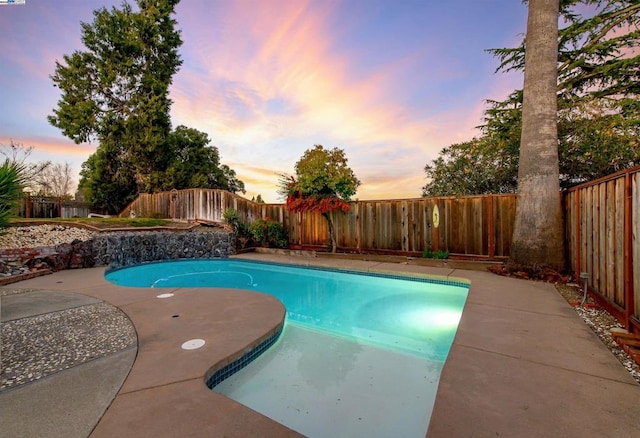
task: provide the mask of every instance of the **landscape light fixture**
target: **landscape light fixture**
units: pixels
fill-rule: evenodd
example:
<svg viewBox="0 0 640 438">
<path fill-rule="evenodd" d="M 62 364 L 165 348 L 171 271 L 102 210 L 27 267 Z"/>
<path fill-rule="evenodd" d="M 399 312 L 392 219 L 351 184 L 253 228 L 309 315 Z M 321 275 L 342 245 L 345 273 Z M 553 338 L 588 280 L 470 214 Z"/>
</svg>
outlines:
<svg viewBox="0 0 640 438">
<path fill-rule="evenodd" d="M 583 282 L 584 286 L 584 291 L 583 298 L 580 306 L 584 306 L 586 302 L 587 298 L 587 289 L 588 285 L 589 273 L 587 272 L 581 272 L 580 274 L 580 278 Z"/>
</svg>

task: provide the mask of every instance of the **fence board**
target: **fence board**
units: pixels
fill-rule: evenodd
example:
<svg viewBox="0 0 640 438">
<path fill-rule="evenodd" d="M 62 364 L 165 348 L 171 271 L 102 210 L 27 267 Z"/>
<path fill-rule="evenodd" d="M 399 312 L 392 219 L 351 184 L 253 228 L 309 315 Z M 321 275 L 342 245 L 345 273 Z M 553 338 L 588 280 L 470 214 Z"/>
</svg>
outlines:
<svg viewBox="0 0 640 438">
<path fill-rule="evenodd" d="M 615 257 L 613 269 L 615 273 L 615 302 L 624 307 L 625 294 L 624 285 L 624 277 L 625 255 L 624 249 L 625 245 L 624 239 L 625 193 L 625 185 L 623 180 L 616 181 L 615 190 L 615 226 L 614 245 Z"/>
<path fill-rule="evenodd" d="M 594 235 L 593 232 L 593 195 L 594 189 L 591 187 L 586 189 L 584 198 L 585 202 L 585 209 L 584 213 L 585 215 L 584 219 L 586 223 L 585 232 L 583 237 L 585 246 L 584 251 L 586 264 L 584 264 L 585 270 L 589 275 L 588 281 L 591 285 L 595 284 L 594 278 L 593 261 L 593 243 L 594 239 L 590 238 Z"/>
<path fill-rule="evenodd" d="M 632 215 L 631 223 L 632 228 L 631 232 L 632 244 L 632 272 L 634 297 L 634 301 L 633 305 L 634 309 L 634 315 L 637 317 L 640 313 L 640 214 L 637 212 L 640 212 L 640 173 L 636 173 L 632 175 L 631 190 L 631 211 L 636 213 Z"/>
<path fill-rule="evenodd" d="M 606 201 L 606 184 L 598 185 L 597 194 L 598 195 L 596 207 L 597 213 L 597 226 L 598 244 L 597 253 L 598 255 L 595 261 L 597 268 L 597 288 L 602 291 L 604 296 L 610 299 L 610 297 L 606 288 L 606 276 L 607 272 L 606 265 L 606 231 L 605 227 Z"/>
<path fill-rule="evenodd" d="M 604 219 L 604 227 L 605 231 L 604 238 L 605 253 L 604 262 L 605 268 L 604 289 L 606 290 L 607 296 L 610 300 L 615 301 L 615 249 L 614 231 L 615 223 L 615 212 L 614 208 L 615 202 L 615 181 L 608 181 L 603 187 L 605 194 L 605 209 L 603 213 Z"/>
</svg>

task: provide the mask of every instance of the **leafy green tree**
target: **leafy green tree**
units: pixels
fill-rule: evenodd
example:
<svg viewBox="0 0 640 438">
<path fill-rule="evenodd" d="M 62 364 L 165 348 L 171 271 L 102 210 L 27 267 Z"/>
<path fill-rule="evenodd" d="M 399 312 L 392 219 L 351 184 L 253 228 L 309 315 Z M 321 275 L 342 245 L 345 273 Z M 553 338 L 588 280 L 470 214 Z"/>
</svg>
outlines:
<svg viewBox="0 0 640 438">
<path fill-rule="evenodd" d="M 567 187 L 604 176 L 628 167 L 640 164 L 640 103 L 634 99 L 615 100 L 594 98 L 577 102 L 574 107 L 561 110 L 558 134 L 561 140 L 559 151 L 560 156 L 561 186 Z"/>
<path fill-rule="evenodd" d="M 336 148 L 329 150 L 320 145 L 315 145 L 313 149 L 308 149 L 295 166 L 295 176 L 281 175 L 279 193 L 286 197 L 286 206 L 289 211 L 300 212 L 311 211 L 320 213 L 327 221 L 329 233 L 329 241 L 328 250 L 334 253 L 337 249 L 336 238 L 332 215 L 339 211 L 346 212 L 350 207 L 348 201 L 356 192 L 357 188 L 361 183 L 347 164 L 347 159 L 343 150 Z"/>
<path fill-rule="evenodd" d="M 117 156 L 125 161 L 117 168 L 113 163 L 101 163 L 111 168 L 109 172 L 133 180 L 134 185 L 113 181 L 119 188 L 134 187 L 131 192 L 121 193 L 125 197 L 113 202 L 119 204 L 141 191 L 153 191 L 157 189 L 152 178 L 153 171 L 165 168 L 169 158 L 166 143 L 171 127 L 169 112 L 171 103 L 168 94 L 172 78 L 181 64 L 178 49 L 182 42 L 172 15 L 179 0 L 136 0 L 139 11 L 135 11 L 124 1 L 121 8 L 95 10 L 92 24 L 82 23 L 82 41 L 87 50 L 64 55 L 64 63 L 56 62 L 55 72 L 51 77 L 55 86 L 61 90 L 62 96 L 52 114 L 48 118 L 49 122 L 78 144 L 96 139 L 99 143 L 97 155 L 106 156 Z M 97 165 L 98 157 L 87 168 Z"/>
<path fill-rule="evenodd" d="M 518 199 L 509 261 L 516 265 L 531 267 L 542 265 L 558 269 L 564 268 L 564 247 L 562 213 L 559 179 L 557 120 L 557 77 L 559 0 L 529 0 L 528 9 L 522 118 L 522 128 L 518 172 Z"/>
<path fill-rule="evenodd" d="M 83 165 L 80 184 L 92 206 L 116 213 L 134 199 L 138 193 L 195 187 L 228 189 L 233 192 L 244 192 L 244 184 L 228 166 L 219 164 L 218 148 L 210 146 L 208 137 L 204 133 L 181 126 L 172 131 L 169 113 L 171 101 L 168 97 L 169 87 L 182 62 L 177 51 L 182 42 L 172 15 L 179 0 L 137 0 L 138 12 L 124 1 L 121 8 L 95 10 L 92 24 L 82 23 L 82 41 L 86 49 L 64 56 L 64 63 L 57 63 L 52 79 L 63 95 L 48 121 L 77 143 L 95 140 L 99 142 L 98 150 Z"/>
<path fill-rule="evenodd" d="M 262 197 L 261 194 L 256 195 L 258 196 L 252 197 L 252 201 L 260 204 L 264 204 L 265 202 Z"/>
<path fill-rule="evenodd" d="M 244 184 L 241 180 L 237 178 L 236 172 L 227 165 L 223 164 L 220 167 L 222 173 L 219 188 L 224 188 L 232 193 L 236 193 L 240 192 L 244 194 L 246 192 Z"/>
<path fill-rule="evenodd" d="M 136 198 L 138 192 L 136 182 L 132 177 L 134 167 L 130 160 L 118 145 L 110 142 L 104 142 L 83 164 L 80 173 L 79 189 L 83 190 L 86 201 L 94 208 L 100 209 L 110 214 L 117 214 L 125 207 Z"/>
<path fill-rule="evenodd" d="M 194 188 L 215 188 L 227 190 L 233 193 L 245 192 L 244 183 L 237 179 L 235 172 L 226 165 L 221 165 L 218 149 L 210 144 L 210 139 L 206 133 L 180 125 L 169 135 L 168 148 L 172 158 L 165 171 L 154 173 L 155 185 L 163 190 Z"/>
<path fill-rule="evenodd" d="M 151 172 L 150 182 L 160 190 L 168 191 L 172 189 L 205 188 L 224 189 L 233 193 L 244 192 L 244 184 L 228 166 L 220 164 L 218 149 L 211 145 L 207 134 L 192 128 L 180 126 L 170 133 L 166 142 L 167 158 L 162 168 Z M 92 206 L 106 210 L 111 213 L 117 213 L 136 198 L 137 192 L 135 182 L 130 176 L 134 169 L 134 164 L 125 150 L 110 142 L 105 142 L 83 165 L 79 187 L 83 189 Z"/>
<path fill-rule="evenodd" d="M 517 169 L 518 163 L 517 146 L 515 154 L 510 148 L 513 144 L 506 144 L 501 147 L 491 141 L 487 135 L 463 143 L 455 144 L 443 149 L 440 153 L 438 158 L 425 166 L 425 172 L 430 181 L 422 190 L 422 196 L 427 197 L 448 196 L 455 195 L 460 196 L 467 195 L 515 192 L 517 185 Z"/>
</svg>

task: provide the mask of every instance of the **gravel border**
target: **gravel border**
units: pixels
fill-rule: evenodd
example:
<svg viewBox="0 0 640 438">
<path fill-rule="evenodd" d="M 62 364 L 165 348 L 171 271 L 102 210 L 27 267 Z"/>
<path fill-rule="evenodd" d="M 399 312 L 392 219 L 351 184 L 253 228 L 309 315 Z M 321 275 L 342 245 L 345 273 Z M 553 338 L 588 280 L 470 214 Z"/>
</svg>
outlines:
<svg viewBox="0 0 640 438">
<path fill-rule="evenodd" d="M 54 246 L 67 243 L 71 243 L 75 241 L 87 241 L 98 233 L 86 229 L 63 225 L 42 224 L 44 225 L 18 226 L 14 226 L 3 229 L 0 235 L 0 248 L 5 249 L 13 249 L 28 248 L 46 246 Z"/>
<path fill-rule="evenodd" d="M 583 298 L 583 291 L 575 284 L 556 284 L 556 289 L 570 304 L 578 301 L 578 305 L 572 306 L 576 312 L 595 333 L 605 345 L 627 370 L 636 381 L 640 384 L 640 365 L 635 362 L 613 339 L 611 333 L 611 328 L 623 328 L 621 324 L 610 314 L 604 309 L 596 305 L 591 297 L 588 298 L 587 305 L 583 307 L 579 305 Z"/>
</svg>

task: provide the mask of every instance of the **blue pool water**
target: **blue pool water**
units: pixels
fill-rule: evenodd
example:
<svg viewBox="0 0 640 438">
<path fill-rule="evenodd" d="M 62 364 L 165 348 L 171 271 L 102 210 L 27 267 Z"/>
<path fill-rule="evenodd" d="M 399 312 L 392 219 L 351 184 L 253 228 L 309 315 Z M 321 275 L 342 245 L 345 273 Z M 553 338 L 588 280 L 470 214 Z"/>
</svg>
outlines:
<svg viewBox="0 0 640 438">
<path fill-rule="evenodd" d="M 167 288 L 188 287 L 207 287 L 236 288 L 260 291 L 277 297 L 285 306 L 288 320 L 306 327 L 376 346 L 415 355 L 429 360 L 444 361 L 452 344 L 469 288 L 461 283 L 438 284 L 424 279 L 356 273 L 234 260 L 196 260 L 145 264 L 106 273 L 107 280 L 122 286 Z"/>
<path fill-rule="evenodd" d="M 454 282 L 438 282 L 387 275 L 377 275 L 236 260 L 201 260 L 153 263 L 112 271 L 105 276 L 108 280 L 121 286 L 165 288 L 192 287 L 215 287 L 254 290 L 274 295 L 283 303 L 287 312 L 283 333 L 274 345 L 244 368 L 215 386 L 213 390 L 249 407 L 309 437 L 345 436 L 394 437 L 424 437 L 429 423 L 442 367 L 451 346 L 468 292 L 468 285 Z"/>
</svg>

